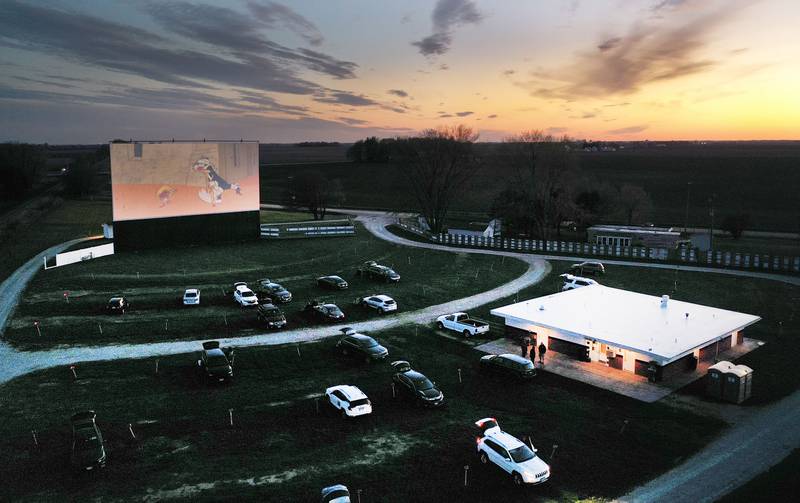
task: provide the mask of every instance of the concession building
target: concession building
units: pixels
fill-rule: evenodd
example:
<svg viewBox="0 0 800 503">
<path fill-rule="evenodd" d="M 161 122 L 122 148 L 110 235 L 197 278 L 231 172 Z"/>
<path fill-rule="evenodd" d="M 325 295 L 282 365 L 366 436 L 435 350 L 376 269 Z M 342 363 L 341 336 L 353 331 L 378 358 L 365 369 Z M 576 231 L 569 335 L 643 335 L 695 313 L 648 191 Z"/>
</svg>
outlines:
<svg viewBox="0 0 800 503">
<path fill-rule="evenodd" d="M 680 301 L 665 296 L 659 297 L 598 285 L 592 285 L 492 309 L 491 314 L 504 318 L 506 333 L 510 336 L 535 333 L 536 344 L 544 343 L 548 350 L 566 355 L 582 361 L 604 363 L 613 368 L 643 376 L 653 381 L 667 380 L 675 374 L 695 370 L 698 361 L 714 360 L 722 352 L 743 342 L 743 330 L 761 319 L 757 316 Z"/>
</svg>

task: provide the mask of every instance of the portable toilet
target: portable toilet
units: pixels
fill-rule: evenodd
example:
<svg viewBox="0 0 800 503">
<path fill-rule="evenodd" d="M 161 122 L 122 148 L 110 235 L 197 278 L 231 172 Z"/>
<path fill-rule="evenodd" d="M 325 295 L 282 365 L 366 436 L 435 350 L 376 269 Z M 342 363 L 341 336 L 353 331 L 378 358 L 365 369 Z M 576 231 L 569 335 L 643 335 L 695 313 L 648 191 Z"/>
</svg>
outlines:
<svg viewBox="0 0 800 503">
<path fill-rule="evenodd" d="M 728 371 L 735 367 L 731 362 L 725 361 L 721 361 L 708 368 L 706 380 L 706 392 L 707 396 L 717 399 L 723 399 L 723 387 L 725 383 L 725 378 Z"/>
<path fill-rule="evenodd" d="M 725 381 L 723 385 L 723 394 L 722 398 L 727 401 L 739 404 L 746 400 L 750 397 L 752 390 L 753 369 L 744 365 L 736 365 L 725 373 L 724 377 Z"/>
</svg>

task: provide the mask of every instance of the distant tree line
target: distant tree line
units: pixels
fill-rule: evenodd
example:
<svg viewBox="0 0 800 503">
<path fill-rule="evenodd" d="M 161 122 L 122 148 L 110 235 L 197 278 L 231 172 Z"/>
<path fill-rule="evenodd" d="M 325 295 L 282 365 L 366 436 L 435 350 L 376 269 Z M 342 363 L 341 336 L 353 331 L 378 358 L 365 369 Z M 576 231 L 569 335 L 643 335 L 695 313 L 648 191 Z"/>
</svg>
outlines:
<svg viewBox="0 0 800 503">
<path fill-rule="evenodd" d="M 304 142 L 295 143 L 295 146 L 300 147 L 316 147 L 335 146 L 339 146 L 341 143 L 337 142 L 313 141 L 308 141 Z"/>
<path fill-rule="evenodd" d="M 391 151 L 394 140 L 390 139 L 379 139 L 376 137 L 370 137 L 356 142 L 346 151 L 347 158 L 355 162 L 362 163 L 366 162 L 375 163 L 385 163 L 389 161 L 391 157 Z"/>
<path fill-rule="evenodd" d="M 5 198 L 18 199 L 25 197 L 33 186 L 38 176 L 44 172 L 47 158 L 47 145 L 39 145 L 19 143 L 5 143 L 0 145 L 0 195 Z"/>
</svg>

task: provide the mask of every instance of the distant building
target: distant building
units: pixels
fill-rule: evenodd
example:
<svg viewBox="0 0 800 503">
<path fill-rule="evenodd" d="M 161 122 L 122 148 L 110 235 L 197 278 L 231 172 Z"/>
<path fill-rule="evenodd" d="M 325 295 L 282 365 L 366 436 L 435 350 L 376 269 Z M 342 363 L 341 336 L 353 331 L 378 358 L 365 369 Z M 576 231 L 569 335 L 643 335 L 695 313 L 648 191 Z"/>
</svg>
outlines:
<svg viewBox="0 0 800 503">
<path fill-rule="evenodd" d="M 694 370 L 698 361 L 711 361 L 730 348 L 743 342 L 743 329 L 759 321 L 761 317 L 671 299 L 667 296 L 659 297 L 598 285 L 592 285 L 493 309 L 490 314 L 504 318 L 507 334 L 512 336 L 536 333 L 537 343 L 543 343 L 547 349 L 582 361 L 603 363 L 612 368 L 657 380 L 666 379 L 678 373 Z"/>
<path fill-rule="evenodd" d="M 461 228 L 448 228 L 448 234 L 454 234 L 478 237 L 493 238 L 500 238 L 502 225 L 500 219 L 493 219 L 487 223 L 488 222 L 470 222 L 468 225 Z"/>
<path fill-rule="evenodd" d="M 668 248 L 676 248 L 681 241 L 681 233 L 670 228 L 656 227 L 648 227 L 617 225 L 594 225 L 587 229 L 588 242 L 599 245 L 622 246 L 638 246 Z"/>
</svg>

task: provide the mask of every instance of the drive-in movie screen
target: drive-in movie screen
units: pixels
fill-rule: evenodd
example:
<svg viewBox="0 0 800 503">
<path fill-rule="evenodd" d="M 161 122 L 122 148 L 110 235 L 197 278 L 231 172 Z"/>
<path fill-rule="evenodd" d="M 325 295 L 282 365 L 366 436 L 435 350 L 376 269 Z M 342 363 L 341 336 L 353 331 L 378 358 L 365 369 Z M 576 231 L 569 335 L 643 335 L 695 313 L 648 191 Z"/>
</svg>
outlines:
<svg viewBox="0 0 800 503">
<path fill-rule="evenodd" d="M 247 211 L 257 211 L 259 207 L 258 143 L 116 143 L 111 145 L 111 164 L 114 220 L 119 221 Z"/>
</svg>

